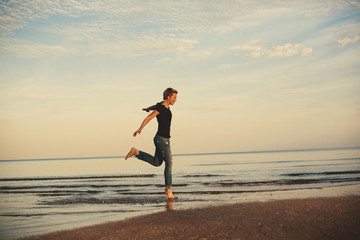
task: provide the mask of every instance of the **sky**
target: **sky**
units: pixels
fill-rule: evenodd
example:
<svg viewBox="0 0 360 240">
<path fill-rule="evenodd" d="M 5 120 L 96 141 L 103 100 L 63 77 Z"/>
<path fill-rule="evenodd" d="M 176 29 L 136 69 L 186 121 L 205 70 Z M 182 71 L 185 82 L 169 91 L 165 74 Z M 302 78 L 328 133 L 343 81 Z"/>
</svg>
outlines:
<svg viewBox="0 0 360 240">
<path fill-rule="evenodd" d="M 245 0 L 199 1 L 83 0 L 54 1 L 46 0 L 1 0 L 0 5 L 0 160 L 18 159 L 111 156 L 125 156 L 132 146 L 150 153 L 154 153 L 153 138 L 157 129 L 156 120 L 151 121 L 136 139 L 132 136 L 148 113 L 140 110 L 162 100 L 162 92 L 170 86 L 179 91 L 177 101 L 172 108 L 171 147 L 174 154 L 191 153 L 344 147 L 360 147 L 360 1 L 307 1 L 251 1 Z"/>
</svg>

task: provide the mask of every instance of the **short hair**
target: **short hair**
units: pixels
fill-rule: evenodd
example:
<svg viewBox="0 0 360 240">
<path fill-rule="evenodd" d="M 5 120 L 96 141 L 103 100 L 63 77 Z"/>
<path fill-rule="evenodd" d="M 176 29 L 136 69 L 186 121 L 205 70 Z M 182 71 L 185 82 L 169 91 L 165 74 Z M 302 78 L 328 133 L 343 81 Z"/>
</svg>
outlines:
<svg viewBox="0 0 360 240">
<path fill-rule="evenodd" d="M 177 95 L 178 91 L 172 88 L 167 88 L 163 93 L 163 99 L 165 100 L 170 96 L 172 96 L 172 94 L 176 93 Z"/>
</svg>

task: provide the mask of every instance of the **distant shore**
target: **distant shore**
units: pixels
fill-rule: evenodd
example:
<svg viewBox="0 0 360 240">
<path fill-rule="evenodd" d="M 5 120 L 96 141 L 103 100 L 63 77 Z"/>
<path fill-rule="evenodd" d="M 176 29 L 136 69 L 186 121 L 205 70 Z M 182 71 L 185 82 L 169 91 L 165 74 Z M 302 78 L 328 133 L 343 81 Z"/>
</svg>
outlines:
<svg viewBox="0 0 360 240">
<path fill-rule="evenodd" d="M 71 240 L 78 239 L 240 239 L 244 240 L 249 239 L 318 239 L 359 239 L 360 233 L 360 196 L 348 196 L 346 197 L 322 198 L 291 200 L 281 200 L 264 202 L 242 203 L 196 209 L 168 211 L 132 218 L 125 220 L 97 225 L 71 230 L 67 230 L 36 236 L 20 238 L 24 240 L 47 239 L 67 239 Z"/>
</svg>

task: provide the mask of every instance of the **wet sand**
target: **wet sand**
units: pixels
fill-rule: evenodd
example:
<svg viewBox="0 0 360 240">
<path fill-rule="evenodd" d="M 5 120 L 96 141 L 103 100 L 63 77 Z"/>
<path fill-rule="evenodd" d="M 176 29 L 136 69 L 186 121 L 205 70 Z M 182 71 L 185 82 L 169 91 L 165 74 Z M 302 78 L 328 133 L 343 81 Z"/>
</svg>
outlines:
<svg viewBox="0 0 360 240">
<path fill-rule="evenodd" d="M 142 216 L 120 221 L 86 227 L 78 229 L 61 231 L 43 235 L 29 237 L 20 239 L 61 239 L 65 240 L 84 239 L 240 239 L 244 240 L 249 239 L 317 239 L 360 239 L 360 196 L 350 196 L 348 197 L 304 199 L 298 200 L 284 200 L 250 203 L 242 203 L 198 209 L 168 211 Z"/>
</svg>

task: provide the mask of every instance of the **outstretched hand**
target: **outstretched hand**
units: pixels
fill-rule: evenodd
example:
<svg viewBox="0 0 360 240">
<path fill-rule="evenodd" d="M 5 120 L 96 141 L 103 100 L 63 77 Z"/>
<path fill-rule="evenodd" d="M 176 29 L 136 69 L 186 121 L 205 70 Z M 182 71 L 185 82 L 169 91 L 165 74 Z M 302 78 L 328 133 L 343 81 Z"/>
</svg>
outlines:
<svg viewBox="0 0 360 240">
<path fill-rule="evenodd" d="M 140 131 L 142 130 L 138 130 L 134 132 L 133 136 L 135 137 L 142 132 Z"/>
</svg>

